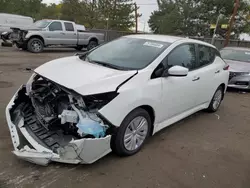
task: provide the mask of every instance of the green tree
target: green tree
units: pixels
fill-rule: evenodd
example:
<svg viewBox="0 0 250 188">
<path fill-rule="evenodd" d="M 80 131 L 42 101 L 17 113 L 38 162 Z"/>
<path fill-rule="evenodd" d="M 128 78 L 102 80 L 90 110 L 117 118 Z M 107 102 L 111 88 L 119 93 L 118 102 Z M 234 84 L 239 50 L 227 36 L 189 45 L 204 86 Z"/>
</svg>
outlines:
<svg viewBox="0 0 250 188">
<path fill-rule="evenodd" d="M 39 19 L 46 19 L 44 18 L 53 19 L 61 19 L 61 4 L 57 5 L 53 3 L 53 4 L 48 5 L 44 4 L 42 4 L 39 14 L 36 15 L 36 18 Z"/>
<path fill-rule="evenodd" d="M 41 4 L 42 0 L 0 0 L 0 12 L 2 12 L 14 14 L 19 14 L 21 15 L 34 17 L 40 12 Z"/>
<path fill-rule="evenodd" d="M 86 0 L 62 0 L 62 18 L 84 24 L 90 28 L 97 28 L 106 29 L 104 28 L 123 30 L 127 30 L 133 27 L 135 23 L 135 7 L 132 0 L 96 0 L 92 1 Z"/>
<path fill-rule="evenodd" d="M 151 16 L 149 21 L 149 25 L 153 32 L 158 33 L 166 34 L 183 35 L 197 35 L 198 33 L 202 35 L 209 35 L 210 33 L 209 28 L 210 24 L 215 24 L 217 18 L 219 14 L 223 14 L 223 18 L 219 24 L 227 24 L 231 16 L 233 10 L 234 4 L 234 0 L 158 0 L 159 10 L 153 12 Z M 239 33 L 247 30 L 248 23 L 246 17 L 249 13 L 249 8 L 248 3 L 242 0 L 239 8 L 238 15 L 234 29 L 234 33 Z"/>
</svg>

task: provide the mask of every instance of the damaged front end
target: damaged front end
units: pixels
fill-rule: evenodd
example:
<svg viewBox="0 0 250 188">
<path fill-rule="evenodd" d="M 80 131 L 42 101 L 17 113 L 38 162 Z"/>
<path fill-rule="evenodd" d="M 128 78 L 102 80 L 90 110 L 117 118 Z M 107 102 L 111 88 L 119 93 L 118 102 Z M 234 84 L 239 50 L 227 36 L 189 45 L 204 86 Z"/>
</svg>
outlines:
<svg viewBox="0 0 250 188">
<path fill-rule="evenodd" d="M 89 164 L 94 162 L 110 152 L 111 152 L 110 143 L 111 139 L 111 135 L 115 127 L 108 123 L 97 111 L 118 95 L 116 92 L 86 96 L 82 96 L 75 92 L 57 84 L 41 76 L 34 74 L 26 85 L 20 88 L 11 100 L 6 109 L 7 122 L 9 127 L 14 148 L 13 153 L 18 157 L 36 164 L 45 165 L 52 161 L 76 164 Z"/>
</svg>

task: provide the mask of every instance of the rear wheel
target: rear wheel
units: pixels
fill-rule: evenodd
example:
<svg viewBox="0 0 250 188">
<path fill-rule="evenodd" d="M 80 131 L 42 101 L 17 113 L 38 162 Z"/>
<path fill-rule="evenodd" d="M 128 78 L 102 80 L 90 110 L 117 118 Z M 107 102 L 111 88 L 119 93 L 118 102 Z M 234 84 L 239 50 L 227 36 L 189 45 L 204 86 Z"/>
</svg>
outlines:
<svg viewBox="0 0 250 188">
<path fill-rule="evenodd" d="M 111 146 L 113 151 L 117 154 L 121 156 L 128 156 L 132 155 L 136 153 L 141 149 L 149 135 L 151 128 L 151 120 L 149 115 L 147 111 L 143 109 L 139 108 L 131 112 L 123 121 L 121 125 L 116 134 L 112 137 L 112 141 Z"/>
<path fill-rule="evenodd" d="M 219 108 L 221 104 L 223 97 L 224 93 L 223 95 L 224 90 L 223 92 L 223 88 L 221 85 L 216 91 L 213 97 L 207 110 L 210 112 L 216 112 Z"/>
<path fill-rule="evenodd" d="M 91 40 L 87 46 L 87 49 L 88 51 L 96 47 L 97 45 L 98 47 L 98 42 L 95 40 Z"/>
<path fill-rule="evenodd" d="M 33 53 L 38 53 L 42 52 L 44 47 L 43 43 L 40 39 L 36 38 L 33 38 L 29 40 L 27 46 L 28 50 Z"/>
</svg>

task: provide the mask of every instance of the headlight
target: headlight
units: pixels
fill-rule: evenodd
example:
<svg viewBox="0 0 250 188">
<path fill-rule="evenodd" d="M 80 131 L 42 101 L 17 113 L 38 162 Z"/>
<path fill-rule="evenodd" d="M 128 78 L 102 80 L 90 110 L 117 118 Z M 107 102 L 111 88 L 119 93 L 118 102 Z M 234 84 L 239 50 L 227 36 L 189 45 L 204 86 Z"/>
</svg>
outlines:
<svg viewBox="0 0 250 188">
<path fill-rule="evenodd" d="M 28 33 L 28 31 L 23 31 L 22 36 L 23 40 L 25 37 Z"/>
<path fill-rule="evenodd" d="M 93 109 L 100 109 L 104 106 L 110 102 L 120 94 L 116 92 L 107 92 L 109 93 L 104 93 L 91 95 L 87 96 L 83 96 L 83 99 L 86 105 L 90 110 Z"/>
<path fill-rule="evenodd" d="M 9 32 L 3 32 L 2 35 L 5 35 Z"/>
</svg>

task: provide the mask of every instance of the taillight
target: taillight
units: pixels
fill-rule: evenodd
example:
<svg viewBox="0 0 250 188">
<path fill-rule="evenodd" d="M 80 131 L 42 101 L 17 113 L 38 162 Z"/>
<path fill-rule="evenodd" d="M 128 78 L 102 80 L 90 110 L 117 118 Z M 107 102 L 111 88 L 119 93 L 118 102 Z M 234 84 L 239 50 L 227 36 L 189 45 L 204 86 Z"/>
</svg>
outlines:
<svg viewBox="0 0 250 188">
<path fill-rule="evenodd" d="M 229 70 L 229 65 L 224 65 L 226 66 L 222 69 L 225 70 Z"/>
</svg>

